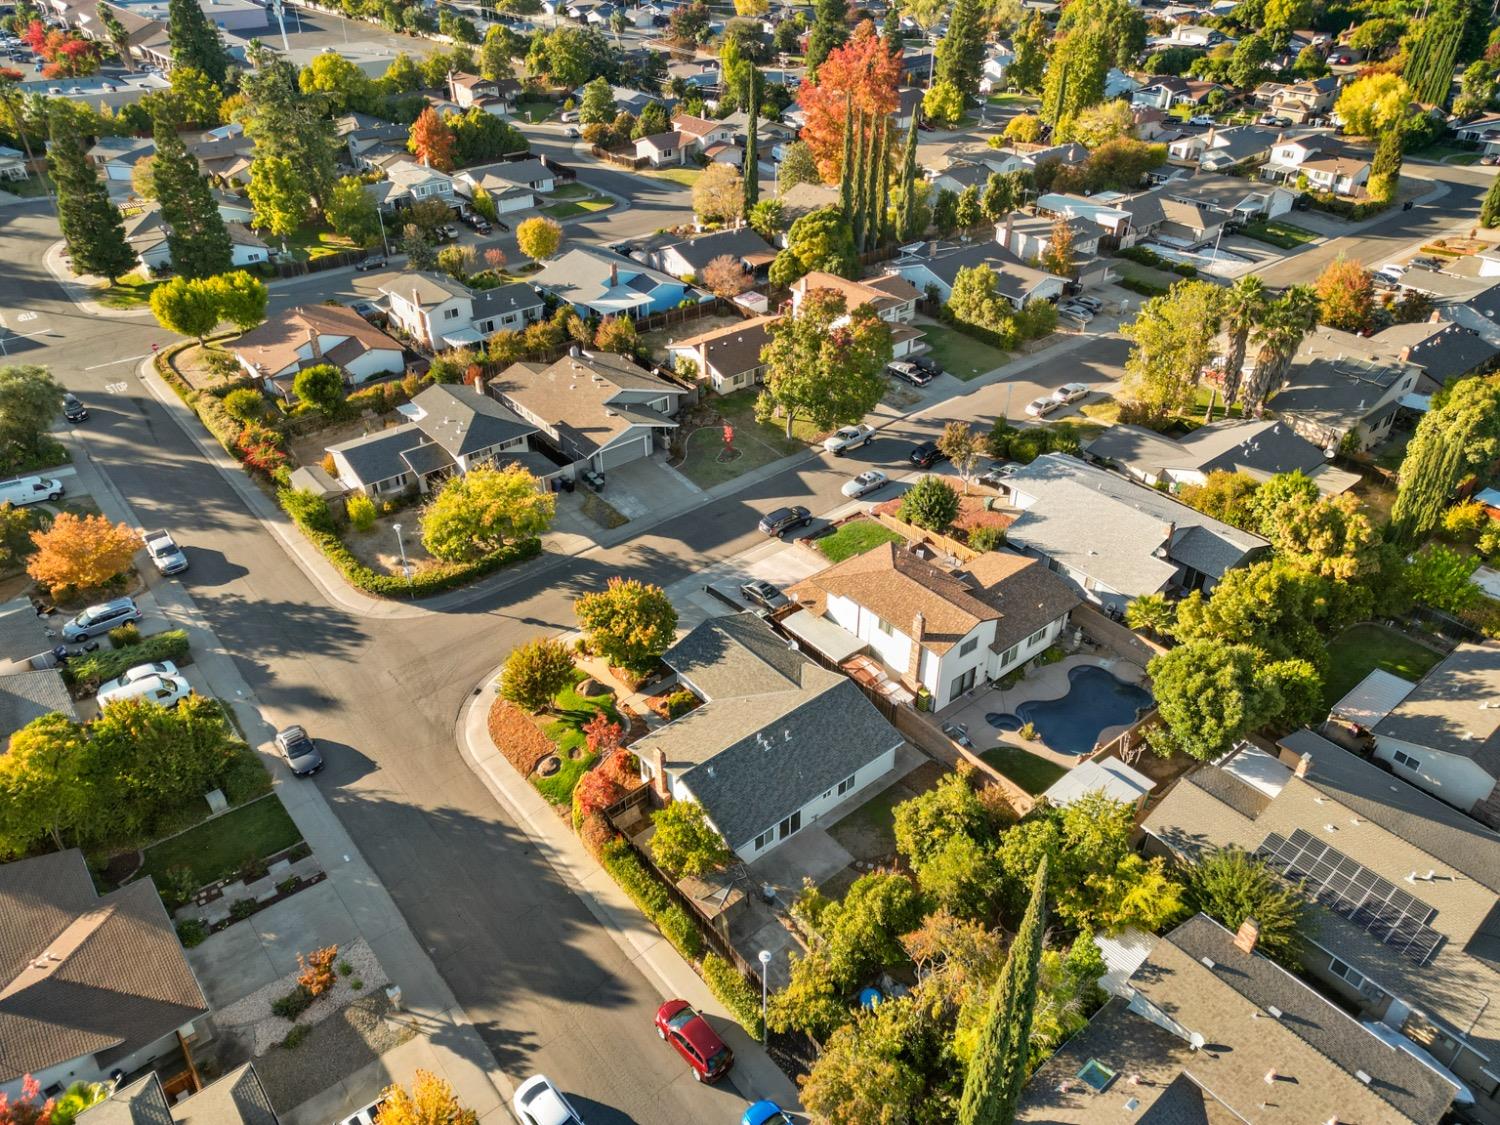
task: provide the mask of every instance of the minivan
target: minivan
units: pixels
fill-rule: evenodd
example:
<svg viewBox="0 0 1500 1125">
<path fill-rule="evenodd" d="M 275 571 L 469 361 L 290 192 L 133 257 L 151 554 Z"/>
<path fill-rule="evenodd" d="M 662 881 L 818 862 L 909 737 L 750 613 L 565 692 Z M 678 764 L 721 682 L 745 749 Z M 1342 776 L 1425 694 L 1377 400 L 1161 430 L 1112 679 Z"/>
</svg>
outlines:
<svg viewBox="0 0 1500 1125">
<path fill-rule="evenodd" d="M 111 629 L 124 624 L 138 622 L 143 618 L 133 598 L 126 596 L 88 607 L 69 622 L 65 623 L 62 630 L 64 639 L 70 642 L 78 642 L 106 633 Z"/>
</svg>

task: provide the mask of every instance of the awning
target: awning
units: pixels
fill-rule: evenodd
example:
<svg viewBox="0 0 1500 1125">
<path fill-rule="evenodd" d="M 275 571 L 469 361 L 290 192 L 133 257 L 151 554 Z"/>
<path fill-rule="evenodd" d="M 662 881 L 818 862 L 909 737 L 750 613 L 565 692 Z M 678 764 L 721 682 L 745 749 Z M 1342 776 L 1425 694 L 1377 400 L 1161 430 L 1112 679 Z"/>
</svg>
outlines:
<svg viewBox="0 0 1500 1125">
<path fill-rule="evenodd" d="M 839 664 L 858 653 L 865 651 L 867 644 L 858 637 L 831 621 L 814 615 L 806 610 L 799 610 L 782 619 L 779 624 L 799 641 L 834 663 Z"/>
<path fill-rule="evenodd" d="M 1398 400 L 1398 404 L 1402 407 L 1424 413 L 1430 410 L 1432 396 L 1409 392 L 1402 395 Z"/>
<path fill-rule="evenodd" d="M 1382 669 L 1374 669 L 1353 689 L 1333 706 L 1330 715 L 1370 730 L 1400 705 L 1416 685 Z"/>
</svg>

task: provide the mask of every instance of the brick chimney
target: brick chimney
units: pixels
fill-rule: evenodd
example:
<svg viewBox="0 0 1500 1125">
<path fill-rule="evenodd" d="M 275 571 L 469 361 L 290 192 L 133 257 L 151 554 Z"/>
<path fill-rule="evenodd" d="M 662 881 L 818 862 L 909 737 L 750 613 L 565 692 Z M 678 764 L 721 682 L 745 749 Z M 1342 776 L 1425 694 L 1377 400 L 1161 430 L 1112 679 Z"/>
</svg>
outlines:
<svg viewBox="0 0 1500 1125">
<path fill-rule="evenodd" d="M 1398 358 L 1400 362 L 1405 363 L 1409 362 L 1410 360 L 1412 350 L 1410 346 L 1407 346 L 1402 348 L 1398 354 Z"/>
<path fill-rule="evenodd" d="M 922 644 L 925 638 L 926 626 L 925 615 L 920 611 L 916 611 L 911 626 L 911 647 L 907 672 L 907 677 L 914 685 L 919 683 L 920 663 Z"/>
<path fill-rule="evenodd" d="M 1253 917 L 1247 917 L 1240 926 L 1235 936 L 1234 943 L 1237 949 L 1247 954 L 1252 954 L 1255 950 L 1259 934 L 1259 924 Z"/>
<path fill-rule="evenodd" d="M 310 357 L 314 360 L 322 360 L 322 354 L 318 334 L 314 328 L 310 326 L 307 329 L 307 340 L 310 353 Z"/>
<path fill-rule="evenodd" d="M 612 262 L 610 266 L 610 288 L 618 286 L 619 282 L 619 278 L 617 264 Z"/>
<path fill-rule="evenodd" d="M 654 773 L 652 781 L 652 786 L 659 797 L 665 801 L 670 801 L 671 795 L 664 751 L 659 747 L 654 750 Z"/>
</svg>

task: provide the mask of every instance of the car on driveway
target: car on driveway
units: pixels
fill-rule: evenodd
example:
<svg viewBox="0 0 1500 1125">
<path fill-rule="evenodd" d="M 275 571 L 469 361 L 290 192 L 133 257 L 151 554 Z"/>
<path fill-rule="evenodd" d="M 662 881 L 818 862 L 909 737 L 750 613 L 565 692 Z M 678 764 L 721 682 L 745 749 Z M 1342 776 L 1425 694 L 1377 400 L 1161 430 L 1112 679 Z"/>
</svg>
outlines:
<svg viewBox="0 0 1500 1125">
<path fill-rule="evenodd" d="M 386 268 L 387 264 L 387 260 L 384 256 L 378 255 L 370 255 L 354 265 L 354 269 L 359 272 L 367 272 Z"/>
<path fill-rule="evenodd" d="M 177 665 L 170 661 L 156 661 L 134 666 L 115 679 L 102 683 L 98 689 L 99 693 L 111 692 L 147 678 L 155 676 L 166 677 L 178 675 Z"/>
<path fill-rule="evenodd" d="M 336 1125 L 377 1125 L 379 1113 L 387 1100 L 383 1097 L 339 1120 Z"/>
<path fill-rule="evenodd" d="M 293 725 L 276 732 L 275 743 L 278 751 L 296 776 L 310 776 L 323 768 L 324 760 L 315 742 L 301 725 Z"/>
<path fill-rule="evenodd" d="M 1212 126 L 1216 124 L 1216 119 L 1211 115 L 1202 114 L 1193 116 L 1189 119 L 1188 124 L 1195 126 Z"/>
<path fill-rule="evenodd" d="M 944 373 L 942 367 L 929 357 L 923 356 L 911 357 L 909 362 L 921 371 L 934 378 Z"/>
<path fill-rule="evenodd" d="M 655 1023 L 658 1035 L 671 1044 L 689 1065 L 696 1081 L 713 1082 L 724 1076 L 733 1065 L 733 1053 L 702 1016 L 695 1011 L 685 1000 L 671 999 L 661 1005 L 656 1015 Z"/>
<path fill-rule="evenodd" d="M 741 1117 L 741 1125 L 794 1125 L 794 1120 L 774 1102 L 769 1100 L 760 1100 L 749 1106 Z"/>
<path fill-rule="evenodd" d="M 873 440 L 874 428 L 866 424 L 842 427 L 826 438 L 823 444 L 823 450 L 840 456 L 850 449 L 866 446 Z"/>
<path fill-rule="evenodd" d="M 894 377 L 917 387 L 924 386 L 931 382 L 933 376 L 915 363 L 907 361 L 893 361 L 887 365 L 887 372 Z"/>
<path fill-rule="evenodd" d="M 1083 324 L 1089 323 L 1095 316 L 1094 311 L 1080 304 L 1070 302 L 1058 305 L 1059 315 L 1075 320 Z"/>
<path fill-rule="evenodd" d="M 62 633 L 65 641 L 75 643 L 106 633 L 111 629 L 124 624 L 139 622 L 142 618 L 141 612 L 132 598 L 127 596 L 90 606 L 63 625 Z"/>
<path fill-rule="evenodd" d="M 521 1084 L 514 1092 L 513 1105 L 517 1118 L 525 1125 L 583 1125 L 582 1120 L 564 1096 L 548 1078 L 542 1075 L 536 1075 Z"/>
<path fill-rule="evenodd" d="M 181 547 L 177 545 L 170 533 L 164 530 L 144 532 L 143 539 L 150 558 L 160 573 L 164 575 L 173 575 L 186 571 L 189 567 L 189 562 Z"/>
<path fill-rule="evenodd" d="M 774 610 L 789 603 L 787 596 L 773 584 L 766 580 L 756 579 L 741 585 L 740 594 L 745 600 L 768 610 Z"/>
<path fill-rule="evenodd" d="M 1285 128 L 1293 124 L 1292 119 L 1271 113 L 1263 113 L 1258 119 L 1257 124 L 1265 126 L 1269 126 Z"/>
<path fill-rule="evenodd" d="M 70 422 L 81 422 L 89 419 L 89 411 L 74 394 L 68 392 L 63 394 L 63 410 L 65 419 Z"/>
<path fill-rule="evenodd" d="M 1479 161 L 1479 165 L 1489 166 L 1500 165 L 1500 153 L 1493 153 L 1482 156 Z"/>
<path fill-rule="evenodd" d="M 811 523 L 811 514 L 808 509 L 802 506 L 791 506 L 777 509 L 769 513 L 759 521 L 759 530 L 767 535 L 779 538 L 797 526 L 806 527 Z"/>
<path fill-rule="evenodd" d="M 882 488 L 890 481 L 884 472 L 877 470 L 869 470 L 859 474 L 845 483 L 840 490 L 843 496 L 850 498 L 859 498 Z"/>
<path fill-rule="evenodd" d="M 909 454 L 909 462 L 916 467 L 926 469 L 949 459 L 947 455 L 932 440 L 916 444 Z"/>
<path fill-rule="evenodd" d="M 1062 385 L 1054 390 L 1051 397 L 1061 404 L 1070 404 L 1086 397 L 1089 392 L 1089 387 L 1082 383 L 1073 382 Z"/>
<path fill-rule="evenodd" d="M 130 699 L 140 699 L 164 707 L 174 706 L 192 693 L 192 689 L 185 678 L 179 675 L 149 675 L 132 681 L 126 684 L 101 690 L 96 694 L 96 701 L 100 707 Z"/>
<path fill-rule="evenodd" d="M 1025 413 L 1028 417 L 1037 418 L 1043 418 L 1060 407 L 1062 403 L 1051 397 L 1051 396 L 1035 399 L 1026 406 Z"/>
<path fill-rule="evenodd" d="M 27 476 L 0 483 L 0 502 L 18 506 L 44 501 L 56 501 L 64 495 L 64 486 L 58 479 L 35 476 Z"/>
<path fill-rule="evenodd" d="M 1445 263 L 1437 258 L 1428 256 L 1418 256 L 1410 259 L 1409 266 L 1419 268 L 1431 271 L 1442 271 L 1444 267 Z"/>
<path fill-rule="evenodd" d="M 388 322 L 388 314 L 377 303 L 367 300 L 361 300 L 354 303 L 351 307 L 361 318 L 378 327 L 382 327 Z"/>
</svg>

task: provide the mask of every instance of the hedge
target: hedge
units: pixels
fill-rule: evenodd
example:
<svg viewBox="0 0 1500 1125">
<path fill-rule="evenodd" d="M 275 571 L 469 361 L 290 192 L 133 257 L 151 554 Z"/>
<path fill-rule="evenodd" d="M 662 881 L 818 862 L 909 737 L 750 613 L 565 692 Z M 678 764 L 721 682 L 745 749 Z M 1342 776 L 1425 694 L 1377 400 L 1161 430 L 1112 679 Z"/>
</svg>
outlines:
<svg viewBox="0 0 1500 1125">
<path fill-rule="evenodd" d="M 763 1034 L 763 1027 L 760 1000 L 751 984 L 738 969 L 716 953 L 709 953 L 702 961 L 702 975 L 713 993 L 725 1006 L 750 1036 L 758 1041 Z"/>
<path fill-rule="evenodd" d="M 1121 287 L 1136 293 L 1149 297 L 1159 296 L 1168 292 L 1168 288 L 1132 278 L 1122 278 L 1116 283 Z"/>
<path fill-rule="evenodd" d="M 697 961 L 704 953 L 704 942 L 695 922 L 682 907 L 673 902 L 665 887 L 646 869 L 625 841 L 616 841 L 604 849 L 602 865 L 615 881 L 681 954 L 690 961 Z"/>
<path fill-rule="evenodd" d="M 1196 278 L 1200 272 L 1194 265 L 1174 261 L 1156 253 L 1145 246 L 1133 246 L 1116 250 L 1115 256 L 1134 261 L 1144 265 L 1175 273 L 1185 278 Z"/>
<path fill-rule="evenodd" d="M 185 660 L 189 652 L 188 634 L 183 630 L 171 630 L 143 637 L 139 643 L 119 650 L 100 650 L 82 657 L 70 659 L 63 667 L 64 679 L 73 684 L 96 684 L 117 677 L 130 668 L 140 664 L 168 660 L 179 662 Z"/>
</svg>

